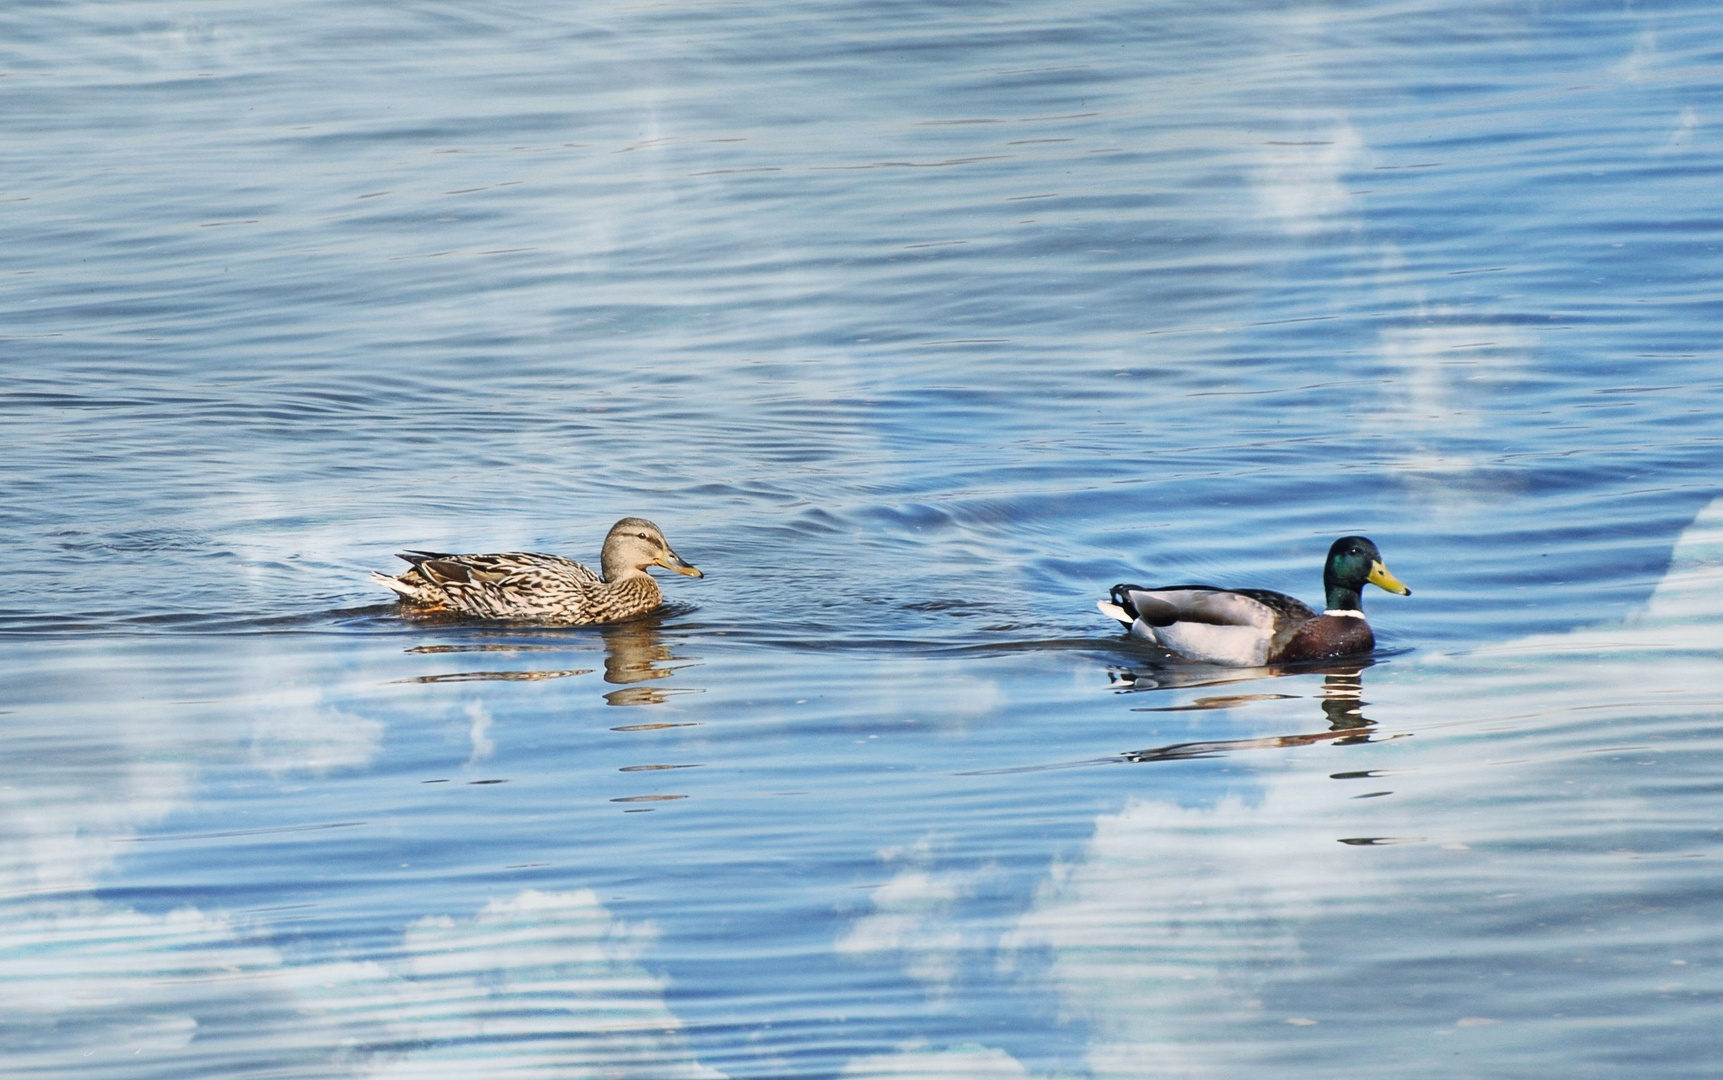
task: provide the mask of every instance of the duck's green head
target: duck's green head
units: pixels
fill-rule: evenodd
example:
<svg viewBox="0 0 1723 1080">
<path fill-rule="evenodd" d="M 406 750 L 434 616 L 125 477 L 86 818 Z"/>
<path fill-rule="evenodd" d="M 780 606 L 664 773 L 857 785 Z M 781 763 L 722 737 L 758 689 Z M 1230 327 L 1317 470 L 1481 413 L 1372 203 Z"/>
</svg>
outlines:
<svg viewBox="0 0 1723 1080">
<path fill-rule="evenodd" d="M 1375 544 L 1366 537 L 1348 536 L 1336 540 L 1330 549 L 1325 566 L 1324 581 L 1329 609 L 1357 609 L 1359 592 L 1366 583 L 1373 584 L 1387 591 L 1401 595 L 1410 595 L 1411 591 L 1388 571 Z"/>
</svg>

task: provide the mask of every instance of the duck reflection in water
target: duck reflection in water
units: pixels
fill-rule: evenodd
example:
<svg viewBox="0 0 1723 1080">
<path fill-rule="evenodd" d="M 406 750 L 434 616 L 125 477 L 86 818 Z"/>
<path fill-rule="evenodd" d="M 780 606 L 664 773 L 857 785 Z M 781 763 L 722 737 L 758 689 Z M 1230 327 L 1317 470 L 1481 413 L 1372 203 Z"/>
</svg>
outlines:
<svg viewBox="0 0 1723 1080">
<path fill-rule="evenodd" d="M 1284 748 L 1330 742 L 1340 746 L 1369 742 L 1376 723 L 1363 715 L 1362 671 L 1374 662 L 1366 658 L 1357 658 L 1340 665 L 1303 666 L 1273 671 L 1273 675 L 1324 674 L 1320 705 L 1329 726 L 1325 731 L 1245 739 L 1187 742 L 1123 753 L 1119 758 L 1132 762 L 1176 760 L 1215 756 L 1238 750 Z M 1114 673 L 1114 684 L 1132 690 L 1209 686 L 1244 680 L 1236 676 L 1203 679 L 1195 672 L 1189 673 L 1190 681 L 1147 678 L 1134 672 Z M 1287 699 L 1296 695 L 1273 693 L 1259 693 L 1198 698 L 1189 704 L 1133 710 L 1145 712 L 1174 712 L 1232 708 L 1253 701 Z M 1251 678 L 1262 678 L 1260 670 Z"/>
<path fill-rule="evenodd" d="M 607 704 L 621 706 L 659 704 L 675 694 L 698 693 L 699 689 L 683 687 L 657 687 L 636 685 L 668 678 L 693 662 L 674 653 L 661 632 L 662 616 L 652 615 L 599 627 L 604 650 L 604 682 L 623 687 L 605 694 Z M 491 641 L 414 646 L 405 651 L 417 655 L 474 654 L 529 655 L 541 652 L 566 654 L 569 646 L 550 644 L 540 630 L 525 633 L 490 632 Z M 413 683 L 439 683 L 489 681 L 537 681 L 589 675 L 592 668 L 536 668 L 521 670 L 469 670 L 416 676 L 398 681 Z M 590 649 L 591 639 L 582 635 L 581 648 Z"/>
<path fill-rule="evenodd" d="M 601 630 L 605 644 L 604 681 L 623 688 L 604 694 L 606 702 L 614 706 L 637 706 L 663 703 L 671 694 L 699 692 L 691 688 L 674 688 L 634 685 L 668 678 L 688 663 L 665 667 L 660 665 L 685 658 L 675 655 L 661 633 L 662 618 L 650 616 L 604 626 Z"/>
</svg>

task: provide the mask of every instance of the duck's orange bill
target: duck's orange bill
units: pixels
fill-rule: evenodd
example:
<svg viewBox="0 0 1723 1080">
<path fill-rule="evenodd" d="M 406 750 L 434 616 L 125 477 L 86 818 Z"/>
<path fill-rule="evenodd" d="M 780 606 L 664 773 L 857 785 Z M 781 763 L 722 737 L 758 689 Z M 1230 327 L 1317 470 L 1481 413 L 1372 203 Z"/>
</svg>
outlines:
<svg viewBox="0 0 1723 1080">
<path fill-rule="evenodd" d="M 703 577 L 703 573 L 699 569 L 683 560 L 672 551 L 667 551 L 665 556 L 655 561 L 657 565 L 670 569 L 681 575 L 697 578 Z"/>
</svg>

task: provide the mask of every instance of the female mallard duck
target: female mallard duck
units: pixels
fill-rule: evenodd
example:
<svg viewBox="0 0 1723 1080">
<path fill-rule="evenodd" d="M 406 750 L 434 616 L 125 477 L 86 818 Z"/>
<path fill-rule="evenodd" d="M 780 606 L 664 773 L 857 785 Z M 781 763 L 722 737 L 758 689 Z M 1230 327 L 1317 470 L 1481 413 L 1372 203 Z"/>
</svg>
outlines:
<svg viewBox="0 0 1723 1080">
<path fill-rule="evenodd" d="M 1333 542 L 1324 569 L 1326 610 L 1319 614 L 1295 598 L 1276 592 L 1254 589 L 1226 590 L 1200 584 L 1150 589 L 1125 583 L 1111 588 L 1112 602 L 1097 602 L 1101 611 L 1125 625 L 1131 633 L 1187 658 L 1230 665 L 1257 666 L 1345 656 L 1371 652 L 1375 638 L 1361 610 L 1360 590 L 1367 582 L 1402 596 L 1411 591 L 1388 572 L 1374 543 L 1365 537 L 1349 536 Z"/>
<path fill-rule="evenodd" d="M 645 519 L 627 517 L 612 526 L 601 550 L 601 575 L 563 556 L 520 552 L 456 555 L 418 551 L 398 555 L 413 566 L 396 578 L 374 571 L 372 577 L 414 605 L 485 618 L 531 620 L 559 625 L 580 625 L 615 622 L 648 613 L 663 604 L 662 592 L 646 567 L 657 565 L 697 579 L 703 574 L 671 551 L 659 527 Z"/>
</svg>

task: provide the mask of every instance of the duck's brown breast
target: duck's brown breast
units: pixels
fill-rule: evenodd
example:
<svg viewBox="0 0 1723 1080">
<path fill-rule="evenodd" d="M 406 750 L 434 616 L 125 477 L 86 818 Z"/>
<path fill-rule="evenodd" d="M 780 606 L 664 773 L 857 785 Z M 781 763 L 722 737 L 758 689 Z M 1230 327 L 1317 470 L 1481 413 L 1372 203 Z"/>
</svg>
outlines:
<svg viewBox="0 0 1723 1080">
<path fill-rule="evenodd" d="M 663 597 L 658 585 L 651 577 L 643 574 L 626 578 L 614 583 L 603 583 L 571 591 L 567 596 L 558 599 L 545 614 L 554 621 L 575 625 L 610 623 L 635 617 L 655 609 L 662 604 Z"/>
<path fill-rule="evenodd" d="M 1374 646 L 1374 636 L 1366 620 L 1362 617 L 1328 615 L 1324 614 L 1311 619 L 1301 625 L 1278 651 L 1269 657 L 1269 662 L 1291 662 L 1329 658 L 1370 652 Z"/>
</svg>

